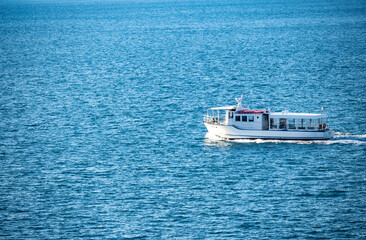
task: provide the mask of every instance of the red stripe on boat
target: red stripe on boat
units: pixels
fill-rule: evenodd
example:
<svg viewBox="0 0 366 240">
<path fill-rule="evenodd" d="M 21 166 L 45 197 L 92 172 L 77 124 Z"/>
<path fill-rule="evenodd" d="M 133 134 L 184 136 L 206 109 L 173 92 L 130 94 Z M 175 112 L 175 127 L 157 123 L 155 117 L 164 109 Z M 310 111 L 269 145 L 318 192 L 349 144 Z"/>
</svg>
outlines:
<svg viewBox="0 0 366 240">
<path fill-rule="evenodd" d="M 235 113 L 242 114 L 260 114 L 264 113 L 264 110 L 241 110 L 243 111 L 238 111 Z"/>
</svg>

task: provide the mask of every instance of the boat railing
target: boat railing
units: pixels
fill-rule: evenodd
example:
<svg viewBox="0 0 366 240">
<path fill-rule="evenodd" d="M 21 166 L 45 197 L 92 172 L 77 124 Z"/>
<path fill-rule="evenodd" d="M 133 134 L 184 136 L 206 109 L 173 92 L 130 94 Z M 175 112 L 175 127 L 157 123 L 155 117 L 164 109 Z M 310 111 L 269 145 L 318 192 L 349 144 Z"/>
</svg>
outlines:
<svg viewBox="0 0 366 240">
<path fill-rule="evenodd" d="M 276 131 L 289 131 L 287 130 L 294 131 L 301 131 L 318 132 L 323 132 L 329 130 L 329 126 L 328 125 L 324 126 L 320 125 L 317 127 L 303 127 L 297 126 L 299 127 L 294 126 L 290 126 L 286 127 L 278 128 L 277 125 L 274 125 L 270 127 L 269 130 Z"/>
<path fill-rule="evenodd" d="M 214 124 L 221 124 L 222 126 L 223 122 L 224 124 L 225 118 L 224 116 L 215 116 L 207 114 L 205 116 L 204 114 L 204 119 L 203 121 L 207 123 Z"/>
</svg>

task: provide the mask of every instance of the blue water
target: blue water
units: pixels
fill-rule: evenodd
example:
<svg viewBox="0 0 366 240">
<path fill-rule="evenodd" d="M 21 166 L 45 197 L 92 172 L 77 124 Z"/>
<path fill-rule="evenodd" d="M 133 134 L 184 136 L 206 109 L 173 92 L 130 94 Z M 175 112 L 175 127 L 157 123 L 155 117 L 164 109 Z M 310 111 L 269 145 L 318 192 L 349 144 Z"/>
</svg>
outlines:
<svg viewBox="0 0 366 240">
<path fill-rule="evenodd" d="M 366 239 L 366 5 L 364 1 L 269 0 L 249 1 L 146 1 L 137 2 L 67 1 L 1 2 L 0 10 L 0 239 L 106 239 Z M 202 120 L 207 108 L 235 104 L 234 98 L 243 94 L 247 105 L 253 108 L 270 107 L 272 111 L 319 112 L 323 105 L 330 118 L 329 127 L 336 131 L 336 137 L 328 141 L 224 141 L 207 136 Z"/>
</svg>

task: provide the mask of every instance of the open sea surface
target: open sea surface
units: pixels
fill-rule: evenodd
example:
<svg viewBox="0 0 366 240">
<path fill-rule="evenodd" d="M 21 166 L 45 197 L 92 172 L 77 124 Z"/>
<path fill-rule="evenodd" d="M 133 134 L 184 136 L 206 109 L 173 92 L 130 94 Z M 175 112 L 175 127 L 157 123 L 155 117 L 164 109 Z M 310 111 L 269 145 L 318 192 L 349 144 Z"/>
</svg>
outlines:
<svg viewBox="0 0 366 240">
<path fill-rule="evenodd" d="M 296 0 L 292 1 L 278 0 L 147 1 L 19 1 L 0 1 L 0 239 L 292 239 L 366 239 L 366 2 L 350 0 Z M 243 94 L 247 105 L 254 109 L 270 107 L 272 111 L 319 112 L 323 105 L 328 114 L 330 128 L 336 131 L 335 139 L 327 141 L 269 141 L 259 140 L 225 141 L 208 136 L 202 120 L 207 108 L 236 104 L 234 98 Z"/>
</svg>

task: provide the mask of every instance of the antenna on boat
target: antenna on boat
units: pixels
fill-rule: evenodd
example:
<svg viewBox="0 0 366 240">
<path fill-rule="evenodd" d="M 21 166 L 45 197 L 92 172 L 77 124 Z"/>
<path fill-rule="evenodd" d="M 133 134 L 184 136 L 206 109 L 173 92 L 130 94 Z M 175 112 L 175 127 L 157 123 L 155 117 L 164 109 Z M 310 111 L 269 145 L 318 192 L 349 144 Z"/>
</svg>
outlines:
<svg viewBox="0 0 366 240">
<path fill-rule="evenodd" d="M 239 103 L 241 103 L 243 98 L 243 92 L 240 98 L 235 98 L 235 100 Z"/>
<path fill-rule="evenodd" d="M 244 109 L 246 108 L 242 105 L 243 95 L 244 95 L 243 92 L 240 98 L 235 98 L 235 100 L 236 100 L 238 104 L 237 107 L 237 111 L 239 111 Z"/>
</svg>

